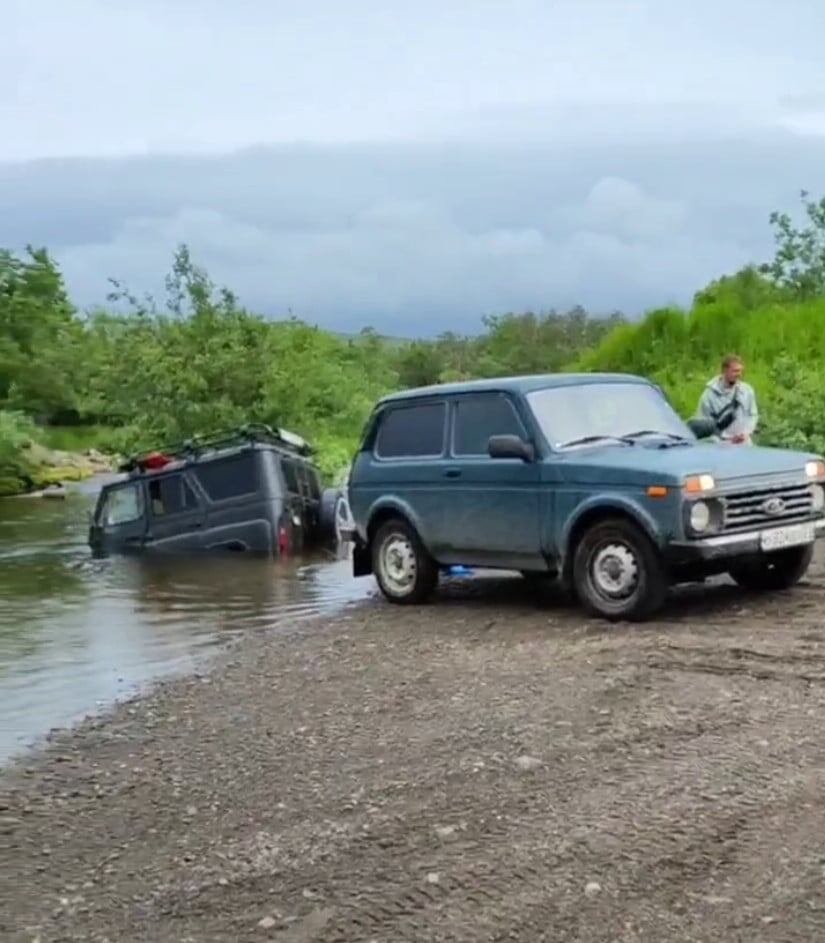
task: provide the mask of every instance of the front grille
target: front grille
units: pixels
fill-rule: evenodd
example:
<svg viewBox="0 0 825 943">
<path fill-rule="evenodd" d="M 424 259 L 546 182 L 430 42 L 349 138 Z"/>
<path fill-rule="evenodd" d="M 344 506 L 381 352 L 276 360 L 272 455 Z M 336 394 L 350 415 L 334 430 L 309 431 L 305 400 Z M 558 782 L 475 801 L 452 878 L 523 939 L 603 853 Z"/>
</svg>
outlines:
<svg viewBox="0 0 825 943">
<path fill-rule="evenodd" d="M 807 485 L 803 484 L 767 486 L 741 493 L 735 493 L 724 496 L 725 508 L 725 531 L 728 532 L 786 523 L 809 518 L 812 513 L 812 495 Z"/>
</svg>

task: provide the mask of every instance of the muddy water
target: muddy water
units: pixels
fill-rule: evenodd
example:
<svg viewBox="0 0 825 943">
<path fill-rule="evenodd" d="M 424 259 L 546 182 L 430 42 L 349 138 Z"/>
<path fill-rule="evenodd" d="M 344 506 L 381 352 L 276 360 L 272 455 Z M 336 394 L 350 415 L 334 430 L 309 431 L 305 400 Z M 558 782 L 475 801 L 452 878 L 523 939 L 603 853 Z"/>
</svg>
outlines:
<svg viewBox="0 0 825 943">
<path fill-rule="evenodd" d="M 349 560 L 326 554 L 318 559 L 282 562 L 231 557 L 165 561 L 122 557 L 93 561 L 86 545 L 87 514 L 98 486 L 89 483 L 72 491 L 66 501 L 29 498 L 0 501 L 0 763 L 8 760 L 56 726 L 62 726 L 136 691 L 160 676 L 193 668 L 207 651 L 236 633 L 267 629 L 335 609 L 373 593 L 372 580 L 352 580 Z"/>
</svg>

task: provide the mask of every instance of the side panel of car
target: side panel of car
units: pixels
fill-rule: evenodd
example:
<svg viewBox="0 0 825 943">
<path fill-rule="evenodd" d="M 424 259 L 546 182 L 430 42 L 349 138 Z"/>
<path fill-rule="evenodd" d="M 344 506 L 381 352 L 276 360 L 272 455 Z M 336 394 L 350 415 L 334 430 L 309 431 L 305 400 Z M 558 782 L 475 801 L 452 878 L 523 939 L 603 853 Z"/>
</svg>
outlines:
<svg viewBox="0 0 825 943">
<path fill-rule="evenodd" d="M 273 485 L 272 480 L 277 471 L 274 465 L 275 457 L 270 449 L 250 449 L 227 457 L 194 465 L 190 472 L 203 497 L 206 510 L 206 524 L 202 542 L 205 549 L 224 549 L 262 553 L 271 553 L 275 542 L 274 521 L 278 499 L 277 485 Z"/>
</svg>

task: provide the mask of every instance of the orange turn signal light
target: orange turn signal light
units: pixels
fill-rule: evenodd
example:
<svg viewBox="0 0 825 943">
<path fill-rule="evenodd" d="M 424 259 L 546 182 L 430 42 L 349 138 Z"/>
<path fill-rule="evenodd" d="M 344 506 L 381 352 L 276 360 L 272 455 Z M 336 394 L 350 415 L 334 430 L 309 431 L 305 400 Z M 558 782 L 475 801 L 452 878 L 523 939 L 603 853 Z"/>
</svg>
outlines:
<svg viewBox="0 0 825 943">
<path fill-rule="evenodd" d="M 652 485 L 647 487 L 646 492 L 649 497 L 665 497 L 668 493 L 668 489 L 666 486 L 658 485 Z"/>
<path fill-rule="evenodd" d="M 713 490 L 715 486 L 715 482 L 713 478 L 710 474 L 701 474 L 687 477 L 684 481 L 683 488 L 684 492 L 692 494 L 701 493 Z"/>
</svg>

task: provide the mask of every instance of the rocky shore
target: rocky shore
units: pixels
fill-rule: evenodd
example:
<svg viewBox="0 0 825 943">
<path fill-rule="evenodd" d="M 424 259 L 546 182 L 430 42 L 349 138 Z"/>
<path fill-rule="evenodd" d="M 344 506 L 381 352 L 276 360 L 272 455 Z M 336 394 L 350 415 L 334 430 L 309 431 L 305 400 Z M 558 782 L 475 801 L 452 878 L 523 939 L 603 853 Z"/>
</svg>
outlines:
<svg viewBox="0 0 825 943">
<path fill-rule="evenodd" d="M 50 449 L 34 443 L 25 452 L 24 463 L 28 471 L 17 475 L 0 477 L 0 497 L 24 496 L 39 497 L 61 496 L 65 484 L 84 480 L 99 474 L 104 474 L 117 470 L 117 459 L 92 448 L 79 452 L 73 452 Z"/>
<path fill-rule="evenodd" d="M 374 601 L 288 633 L 251 634 L 221 655 L 210 672 L 157 685 L 151 694 L 53 739 L 47 746 L 0 774 L 0 939 L 14 941 L 324 941 L 650 941 L 810 941 L 821 937 L 824 917 L 825 721 L 825 582 L 820 564 L 807 582 L 791 593 L 765 598 L 744 595 L 731 586 L 701 587 L 681 592 L 659 622 L 641 627 L 606 627 L 513 578 L 445 588 L 434 605 L 401 611 Z"/>
</svg>

